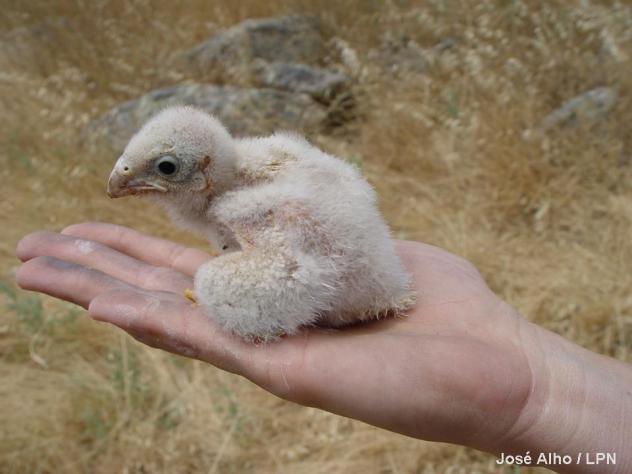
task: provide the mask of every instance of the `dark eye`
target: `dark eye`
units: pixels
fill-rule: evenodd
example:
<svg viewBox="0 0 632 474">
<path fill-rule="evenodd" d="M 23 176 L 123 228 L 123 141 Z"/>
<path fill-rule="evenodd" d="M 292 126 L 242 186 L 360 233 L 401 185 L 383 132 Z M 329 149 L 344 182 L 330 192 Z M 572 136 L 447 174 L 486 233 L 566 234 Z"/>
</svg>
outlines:
<svg viewBox="0 0 632 474">
<path fill-rule="evenodd" d="M 155 166 L 159 173 L 165 176 L 171 176 L 175 174 L 178 170 L 178 162 L 176 158 L 170 155 L 165 155 L 157 160 Z"/>
</svg>

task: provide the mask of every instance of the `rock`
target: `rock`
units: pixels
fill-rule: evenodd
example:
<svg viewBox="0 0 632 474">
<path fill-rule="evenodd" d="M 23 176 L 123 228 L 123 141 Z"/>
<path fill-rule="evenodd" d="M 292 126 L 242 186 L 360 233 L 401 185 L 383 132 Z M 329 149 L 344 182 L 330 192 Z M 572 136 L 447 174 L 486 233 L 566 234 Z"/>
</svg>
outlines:
<svg viewBox="0 0 632 474">
<path fill-rule="evenodd" d="M 436 54 L 441 54 L 447 51 L 454 49 L 457 45 L 457 39 L 450 37 L 446 37 L 440 41 L 431 48 L 431 51 Z"/>
<path fill-rule="evenodd" d="M 614 89 L 607 87 L 599 87 L 583 93 L 567 101 L 543 119 L 537 131 L 541 134 L 557 126 L 574 126 L 580 124 L 592 124 L 600 121 L 606 118 L 606 117 L 617 101 L 617 94 Z"/>
<path fill-rule="evenodd" d="M 201 84 L 183 84 L 150 92 L 137 99 L 119 105 L 91 123 L 86 130 L 88 140 L 104 143 L 111 148 L 119 152 L 123 150 L 128 141 L 144 122 L 161 109 L 171 105 L 181 104 L 194 105 L 215 115 L 226 125 L 230 132 L 236 135 L 265 134 L 281 129 L 296 130 L 307 133 L 320 129 L 327 122 L 327 112 L 325 108 L 311 99 L 309 95 L 263 88 L 248 89 L 224 86 L 217 86 Z"/>
<path fill-rule="evenodd" d="M 419 74 L 423 73 L 427 70 L 428 62 L 428 52 L 416 42 L 405 35 L 393 37 L 390 33 L 383 38 L 382 43 L 377 49 L 370 51 L 369 56 L 370 60 L 382 68 L 385 72 L 393 75 L 404 74 Z"/>
<path fill-rule="evenodd" d="M 318 101 L 328 103 L 341 92 L 349 89 L 351 80 L 349 76 L 319 68 L 301 64 L 276 62 L 268 63 L 260 60 L 253 69 L 253 79 L 256 85 L 265 87 L 308 94 Z"/>
<path fill-rule="evenodd" d="M 237 70 L 257 59 L 274 62 L 318 64 L 325 54 L 325 43 L 320 30 L 320 25 L 314 17 L 295 15 L 275 18 L 253 19 L 242 22 L 221 33 L 214 36 L 184 53 L 184 57 L 189 65 L 203 74 L 207 74 L 217 70 Z"/>
</svg>

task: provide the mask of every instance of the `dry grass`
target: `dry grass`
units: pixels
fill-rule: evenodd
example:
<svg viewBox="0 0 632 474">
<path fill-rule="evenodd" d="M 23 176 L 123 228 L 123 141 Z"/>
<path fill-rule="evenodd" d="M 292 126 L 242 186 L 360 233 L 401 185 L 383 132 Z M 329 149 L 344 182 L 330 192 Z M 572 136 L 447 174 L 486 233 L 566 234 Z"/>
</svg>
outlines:
<svg viewBox="0 0 632 474">
<path fill-rule="evenodd" d="M 105 179 L 115 157 L 104 151 L 88 153 L 80 144 L 80 130 L 88 120 L 115 104 L 153 88 L 192 78 L 172 67 L 172 52 L 196 43 L 216 29 L 250 17 L 309 11 L 325 18 L 332 34 L 340 27 L 337 53 L 358 79 L 365 118 L 339 135 L 311 137 L 325 148 L 360 162 L 380 193 L 385 214 L 399 236 L 434 243 L 473 260 L 496 291 L 529 318 L 594 351 L 632 362 L 632 129 L 632 10 L 620 2 L 587 2 L 464 1 L 392 2 L 318 0 L 150 2 L 62 0 L 4 4 L 0 10 L 0 177 L 0 217 L 3 223 L 0 245 L 1 317 L 0 325 L 0 472 L 347 472 L 499 472 L 491 456 L 457 447 L 419 442 L 332 415 L 282 402 L 240 379 L 199 363 L 145 348 L 114 329 L 101 326 L 68 305 L 15 290 L 13 246 L 24 233 L 41 228 L 56 229 L 81 220 L 106 220 L 198 245 L 202 243 L 173 230 L 163 216 L 138 202 L 110 202 L 104 195 Z M 598 125 L 551 131 L 543 141 L 525 142 L 521 134 L 566 98 L 600 84 L 618 88 L 619 99 L 609 118 Z M 411 40 L 428 49 L 449 37 L 455 46 L 431 57 L 425 74 L 407 72 L 385 75 L 368 51 L 387 43 L 396 48 Z"/>
</svg>

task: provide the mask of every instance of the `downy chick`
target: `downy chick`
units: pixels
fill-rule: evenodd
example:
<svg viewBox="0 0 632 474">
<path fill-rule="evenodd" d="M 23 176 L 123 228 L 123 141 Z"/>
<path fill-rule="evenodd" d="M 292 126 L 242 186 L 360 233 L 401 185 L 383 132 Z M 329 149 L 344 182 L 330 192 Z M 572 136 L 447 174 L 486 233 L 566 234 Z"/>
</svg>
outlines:
<svg viewBox="0 0 632 474">
<path fill-rule="evenodd" d="M 281 334 L 294 334 L 299 327 L 316 324 L 334 327 L 402 312 L 412 304 L 411 280 L 395 251 L 389 231 L 376 206 L 376 193 L 355 167 L 321 151 L 298 135 L 279 132 L 270 136 L 234 139 L 217 119 L 200 110 L 189 107 L 171 107 L 156 115 L 132 138 L 111 172 L 107 192 L 112 197 L 141 194 L 150 197 L 165 209 L 175 223 L 206 237 L 221 254 L 197 269 L 194 282 L 194 297 L 207 311 L 210 318 L 225 329 L 248 339 L 270 340 Z"/>
</svg>

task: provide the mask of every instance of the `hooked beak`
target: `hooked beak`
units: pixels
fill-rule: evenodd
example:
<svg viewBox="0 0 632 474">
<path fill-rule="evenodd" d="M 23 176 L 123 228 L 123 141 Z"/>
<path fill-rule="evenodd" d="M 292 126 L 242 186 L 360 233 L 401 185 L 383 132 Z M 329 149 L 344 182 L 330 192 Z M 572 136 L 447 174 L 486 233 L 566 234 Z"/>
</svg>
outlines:
<svg viewBox="0 0 632 474">
<path fill-rule="evenodd" d="M 139 178 L 135 178 L 116 169 L 111 174 L 108 182 L 107 193 L 110 198 L 115 198 L 152 192 L 158 192 L 165 193 L 169 190 L 163 186 L 157 183 Z"/>
</svg>

